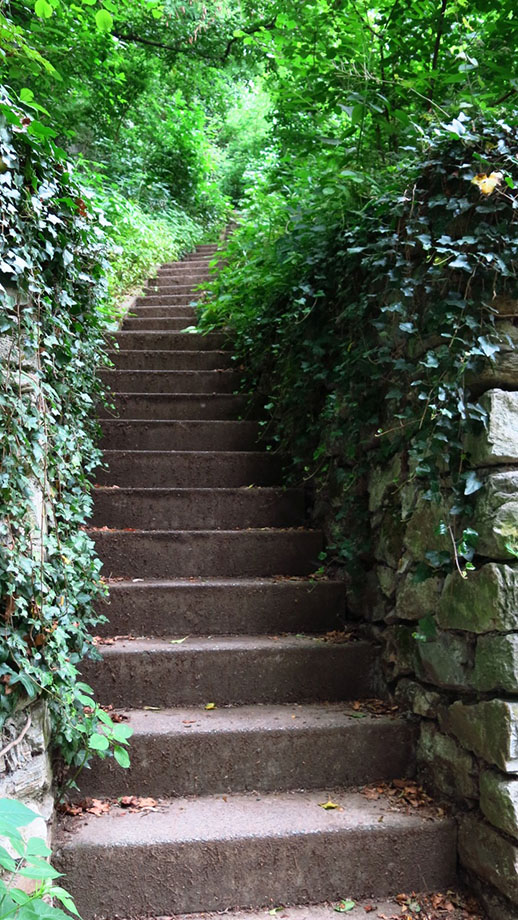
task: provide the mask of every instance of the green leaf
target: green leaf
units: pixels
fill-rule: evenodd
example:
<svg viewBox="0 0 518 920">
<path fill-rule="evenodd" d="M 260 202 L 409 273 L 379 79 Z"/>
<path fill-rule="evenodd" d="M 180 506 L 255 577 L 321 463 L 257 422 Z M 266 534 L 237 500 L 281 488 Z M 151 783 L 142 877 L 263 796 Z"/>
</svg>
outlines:
<svg viewBox="0 0 518 920">
<path fill-rule="evenodd" d="M 130 766 L 130 758 L 128 752 L 125 748 L 118 746 L 114 746 L 114 757 L 120 766 L 126 769 Z"/>
<path fill-rule="evenodd" d="M 109 747 L 109 742 L 107 737 L 103 734 L 99 733 L 94 733 L 89 739 L 89 747 L 91 750 L 102 751 L 106 751 Z"/>
<path fill-rule="evenodd" d="M 37 880 L 41 880 L 52 879 L 60 877 L 61 873 L 54 869 L 49 863 L 44 860 L 33 857 L 30 861 L 30 865 L 18 870 L 18 875 Z"/>
<path fill-rule="evenodd" d="M 5 798 L 0 800 L 0 818 L 13 828 L 17 828 L 26 826 L 39 817 L 39 814 L 18 801 L 11 799 Z M 0 823 L 0 833 L 4 833 Z"/>
<path fill-rule="evenodd" d="M 25 87 L 20 90 L 19 97 L 21 101 L 29 103 L 33 101 L 34 95 L 33 91 L 26 87 Z"/>
<path fill-rule="evenodd" d="M 112 14 L 104 9 L 97 12 L 95 17 L 97 28 L 100 32 L 109 33 L 113 28 L 114 23 Z"/>
<path fill-rule="evenodd" d="M 349 912 L 353 910 L 356 905 L 355 901 L 347 899 L 348 900 L 343 900 L 337 905 L 335 905 L 333 909 L 338 912 Z"/>
<path fill-rule="evenodd" d="M 473 494 L 483 487 L 483 481 L 479 479 L 478 474 L 474 471 L 468 471 L 465 477 L 465 481 L 464 494 L 467 495 Z"/>
<path fill-rule="evenodd" d="M 36 14 L 39 18 L 45 19 L 50 18 L 53 14 L 53 8 L 47 0 L 36 0 L 34 9 Z"/>
<path fill-rule="evenodd" d="M 27 847 L 26 851 L 28 856 L 37 856 L 44 857 L 51 856 L 51 850 L 41 838 L 34 837 L 29 839 L 27 842 Z"/>
</svg>

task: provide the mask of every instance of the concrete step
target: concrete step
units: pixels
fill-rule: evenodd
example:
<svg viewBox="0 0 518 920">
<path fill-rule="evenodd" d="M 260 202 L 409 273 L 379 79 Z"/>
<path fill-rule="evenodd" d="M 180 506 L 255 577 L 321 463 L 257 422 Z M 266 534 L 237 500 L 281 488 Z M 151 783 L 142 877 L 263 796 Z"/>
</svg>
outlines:
<svg viewBox="0 0 518 920">
<path fill-rule="evenodd" d="M 334 643 L 322 639 L 292 636 L 282 637 L 233 636 L 229 637 L 187 637 L 179 645 L 165 639 L 116 640 L 112 645 L 101 646 L 103 661 L 83 660 L 80 669 L 84 680 L 94 689 L 96 697 L 103 704 L 112 704 L 117 708 L 143 709 L 147 707 L 204 706 L 211 701 L 217 705 L 331 701 L 339 701 L 377 696 L 380 684 L 378 651 L 372 643 L 365 641 Z"/>
<path fill-rule="evenodd" d="M 56 867 L 66 874 L 66 882 L 84 919 L 160 915 L 242 908 L 275 907 L 281 904 L 336 900 L 348 895 L 382 897 L 392 893 L 429 889 L 446 889 L 455 882 L 456 848 L 455 822 L 451 819 L 431 819 L 392 810 L 386 801 L 369 801 L 360 794 L 328 789 L 302 793 L 252 794 L 167 800 L 154 812 L 121 815 L 121 811 L 69 822 L 75 833 L 62 835 L 57 846 Z M 327 811 L 318 806 L 329 797 L 340 803 L 340 809 Z"/>
<path fill-rule="evenodd" d="M 291 633 L 324 633 L 329 630 L 342 629 L 345 616 L 345 589 L 343 583 L 299 578 L 280 578 L 228 579 L 217 577 L 168 580 L 116 580 L 109 583 L 110 598 L 108 603 L 100 602 L 97 609 L 108 616 L 109 622 L 97 627 L 101 635 L 152 635 L 156 637 L 175 635 L 237 635 Z"/>
<path fill-rule="evenodd" d="M 181 294 L 188 297 L 191 294 L 195 295 L 195 287 L 185 283 L 181 279 L 177 281 L 174 280 L 170 283 L 158 278 L 149 282 L 145 290 L 146 290 L 145 297 L 155 294 Z"/>
<path fill-rule="evenodd" d="M 223 369 L 203 371 L 197 370 L 137 370 L 133 369 L 123 370 L 117 368 L 108 370 L 101 370 L 100 376 L 104 383 L 116 391 L 128 393 L 132 392 L 149 394 L 156 393 L 230 393 L 236 389 L 238 381 L 235 372 L 229 369 Z"/>
<path fill-rule="evenodd" d="M 164 531 L 128 530 L 90 531 L 103 564 L 103 575 L 109 576 L 160 578 L 200 576 L 242 576 L 307 575 L 317 570 L 319 554 L 323 547 L 322 534 L 317 531 L 265 529 L 241 530 L 170 530 Z"/>
<path fill-rule="evenodd" d="M 209 268 L 204 269 L 192 267 L 187 266 L 177 268 L 176 270 L 160 271 L 157 278 L 161 280 L 166 280 L 166 284 L 173 284 L 177 281 L 194 286 L 203 284 L 209 280 L 211 276 Z"/>
<path fill-rule="evenodd" d="M 114 335 L 110 342 L 115 341 L 121 349 L 156 350 L 217 350 L 222 348 L 229 342 L 226 335 L 215 333 L 210 333 L 206 335 L 156 331 L 145 332 L 121 331 Z"/>
<path fill-rule="evenodd" d="M 109 352 L 109 357 L 116 366 L 116 370 L 205 370 L 224 369 L 232 366 L 232 357 L 230 353 L 222 350 L 206 351 L 200 350 L 184 351 L 157 350 L 157 351 L 129 349 Z"/>
<path fill-rule="evenodd" d="M 114 417 L 136 420 L 140 419 L 147 420 L 234 420 L 246 411 L 248 402 L 247 397 L 230 394 L 141 394 L 113 392 L 111 396 L 115 406 L 114 411 L 100 407 L 98 414 L 103 418 Z"/>
<path fill-rule="evenodd" d="M 199 301 L 199 296 L 194 292 L 180 292 L 176 291 L 172 293 L 168 293 L 161 290 L 159 293 L 149 293 L 144 296 L 137 298 L 135 306 L 140 307 L 162 305 L 175 306 L 173 305 L 188 306 L 193 302 Z"/>
<path fill-rule="evenodd" d="M 160 331 L 173 331 L 180 332 L 185 331 L 188 327 L 192 327 L 196 325 L 197 320 L 195 315 L 190 316 L 156 317 L 144 317 L 140 316 L 125 318 L 124 325 L 124 330 L 130 331 L 141 332 L 157 330 Z"/>
<path fill-rule="evenodd" d="M 246 451 L 253 450 L 259 435 L 259 429 L 256 422 L 242 421 L 165 421 L 104 419 L 101 424 L 103 434 L 101 445 L 104 450 L 129 450 L 222 451 Z"/>
<path fill-rule="evenodd" d="M 336 920 L 335 914 L 339 906 L 329 901 L 323 904 L 312 904 L 304 906 L 299 905 L 281 908 L 273 902 L 260 910 L 225 911 L 224 920 L 267 920 L 270 907 L 281 920 Z M 388 899 L 367 897 L 355 898 L 355 906 L 346 912 L 347 920 L 369 920 L 368 915 L 372 914 L 372 920 L 377 920 L 381 917 L 390 918 L 394 920 L 405 920 L 405 913 L 401 913 L 401 904 L 395 895 Z M 195 912 L 176 916 L 175 920 L 221 920 L 221 915 Z M 444 911 L 433 915 L 427 914 L 411 915 L 407 914 L 406 919 L 417 920 L 420 915 L 424 920 L 445 920 Z M 416 893 L 415 900 L 418 902 L 429 893 Z M 453 920 L 459 920 L 458 915 L 450 914 Z M 461 920 L 469 920 L 465 913 Z M 342 898 L 337 899 L 341 902 Z"/>
<path fill-rule="evenodd" d="M 357 718 L 358 713 L 345 704 L 314 704 L 270 705 L 223 708 L 210 711 L 198 708 L 167 709 L 159 711 L 133 710 L 128 713 L 128 724 L 134 731 L 131 741 L 131 768 L 122 770 L 112 758 L 96 763 L 91 770 L 83 772 L 80 782 L 81 796 L 112 797 L 137 793 L 141 796 L 166 797 L 259 791 L 268 792 L 327 787 L 343 787 L 384 781 L 414 775 L 416 728 L 408 719 L 386 716 Z"/>
<path fill-rule="evenodd" d="M 163 263 L 158 269 L 158 274 L 173 271 L 191 271 L 199 267 L 203 269 L 207 266 L 210 260 L 203 256 L 197 259 L 195 258 L 189 260 L 169 263 Z"/>
<path fill-rule="evenodd" d="M 305 504 L 303 490 L 271 488 L 116 488 L 104 487 L 95 490 L 94 513 L 91 526 L 116 528 L 135 527 L 147 530 L 212 529 L 256 528 L 269 527 L 294 527 L 302 525 L 305 519 Z"/>
<path fill-rule="evenodd" d="M 282 462 L 280 456 L 257 451 L 175 451 L 159 450 L 155 451 L 116 450 L 105 451 L 103 459 L 108 466 L 108 470 L 98 470 L 97 481 L 99 485 L 124 487 L 179 488 L 229 488 L 278 485 L 282 478 Z"/>
<path fill-rule="evenodd" d="M 173 304 L 172 306 L 164 305 L 154 305 L 149 306 L 143 305 L 138 307 L 128 315 L 127 319 L 136 318 L 152 318 L 157 317 L 180 318 L 187 318 L 195 320 L 196 316 L 196 310 L 191 306 L 187 304 Z"/>
</svg>

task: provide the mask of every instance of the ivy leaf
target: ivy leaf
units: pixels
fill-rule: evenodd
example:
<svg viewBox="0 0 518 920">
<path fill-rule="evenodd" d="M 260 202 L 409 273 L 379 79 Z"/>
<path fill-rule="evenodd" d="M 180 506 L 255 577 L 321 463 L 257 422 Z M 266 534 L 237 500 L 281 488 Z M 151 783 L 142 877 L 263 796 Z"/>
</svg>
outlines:
<svg viewBox="0 0 518 920">
<path fill-rule="evenodd" d="M 478 491 L 483 486 L 483 482 L 479 478 L 475 471 L 468 471 L 465 476 L 465 480 L 464 495 L 470 495 Z"/>
</svg>

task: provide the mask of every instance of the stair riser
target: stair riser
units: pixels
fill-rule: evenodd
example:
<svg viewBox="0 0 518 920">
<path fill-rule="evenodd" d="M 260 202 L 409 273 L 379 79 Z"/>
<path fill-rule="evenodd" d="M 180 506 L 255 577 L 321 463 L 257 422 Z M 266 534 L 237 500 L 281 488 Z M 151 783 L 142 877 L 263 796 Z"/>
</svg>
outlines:
<svg viewBox="0 0 518 920">
<path fill-rule="evenodd" d="M 207 584 L 183 583 L 163 584 L 115 583 L 110 586 L 110 603 L 100 602 L 97 610 L 109 617 L 109 622 L 96 627 L 101 635 L 199 636 L 208 635 L 264 635 L 282 633 L 324 633 L 328 630 L 341 628 L 345 613 L 345 600 L 343 584 L 320 582 L 314 584 L 287 580 L 258 583 L 239 581 Z"/>
<path fill-rule="evenodd" d="M 100 446 L 105 450 L 113 449 L 122 450 L 127 449 L 131 450 L 220 451 L 245 451 L 254 450 L 259 433 L 258 425 L 253 422 L 213 422 L 209 421 L 159 422 L 105 420 L 101 423 L 104 434 Z"/>
<path fill-rule="evenodd" d="M 109 353 L 109 357 L 119 370 L 207 370 L 226 369 L 232 367 L 232 359 L 230 353 L 221 351 L 150 351 L 128 350 L 130 351 L 113 351 Z"/>
<path fill-rule="evenodd" d="M 131 741 L 131 769 L 123 770 L 112 759 L 98 762 L 91 771 L 85 771 L 81 780 L 81 796 L 112 797 L 137 793 L 142 796 L 167 797 L 259 791 L 287 791 L 291 789 L 336 788 L 383 781 L 413 775 L 415 768 L 414 746 L 415 732 L 408 722 L 381 720 L 367 725 L 352 721 L 344 726 L 302 728 L 288 731 L 276 730 L 215 733 L 201 733 L 191 726 L 170 735 L 146 733 L 135 734 Z"/>
<path fill-rule="evenodd" d="M 236 389 L 238 381 L 232 370 L 196 371 L 182 371 L 170 370 L 160 371 L 152 370 L 148 371 L 122 370 L 117 369 L 102 371 L 100 377 L 113 391 L 129 393 L 230 393 Z"/>
<path fill-rule="evenodd" d="M 188 394 L 178 395 L 161 394 L 147 395 L 118 394 L 114 393 L 113 397 L 115 405 L 115 410 L 100 409 L 98 414 L 102 417 L 115 417 L 123 419 L 144 420 L 234 420 L 247 409 L 247 398 L 230 395 L 208 395 L 192 396 Z"/>
<path fill-rule="evenodd" d="M 128 319 L 133 319 L 138 318 L 142 319 L 149 318 L 171 318 L 195 320 L 196 316 L 196 311 L 189 304 L 175 304 L 171 306 L 163 305 L 148 306 L 144 304 L 131 312 Z"/>
<path fill-rule="evenodd" d="M 172 331 L 181 332 L 195 325 L 197 321 L 195 316 L 183 316 L 181 317 L 137 317 L 126 319 L 124 323 L 124 329 L 127 331 L 136 331 L 136 332 L 157 330 L 160 331 Z"/>
<path fill-rule="evenodd" d="M 158 293 L 150 293 L 142 297 L 138 297 L 135 304 L 137 308 L 141 307 L 161 305 L 167 305 L 171 306 L 175 305 L 188 306 L 200 299 L 198 294 L 185 292 L 177 292 L 169 293 L 161 291 Z"/>
<path fill-rule="evenodd" d="M 194 452 L 106 451 L 104 457 L 108 470 L 98 470 L 97 481 L 98 485 L 116 485 L 120 487 L 155 488 L 237 488 L 253 485 L 266 486 L 279 485 L 282 475 L 282 465 L 276 457 L 258 452 Z"/>
<path fill-rule="evenodd" d="M 203 493 L 191 488 L 172 492 L 150 495 L 149 490 L 135 491 L 96 492 L 94 505 L 93 526 L 116 528 L 137 527 L 147 530 L 196 529 L 221 529 L 301 526 L 305 521 L 304 494 L 292 490 L 285 492 L 278 490 L 230 490 L 226 491 L 203 488 Z"/>
<path fill-rule="evenodd" d="M 96 547 L 103 564 L 103 575 L 108 576 L 159 578 L 202 576 L 243 576 L 306 575 L 314 572 L 318 565 L 318 556 L 323 547 L 321 534 L 314 532 L 292 531 L 231 531 L 154 533 L 92 532 Z"/>
<path fill-rule="evenodd" d="M 203 335 L 199 334 L 189 334 L 169 332 L 122 332 L 115 334 L 114 339 L 121 349 L 156 350 L 210 350 L 221 349 L 226 345 L 228 340 L 224 335 L 214 334 Z"/>
<path fill-rule="evenodd" d="M 194 286 L 200 285 L 210 280 L 210 273 L 209 269 L 191 269 L 187 266 L 182 270 L 170 270 L 165 272 L 160 271 L 156 278 L 168 284 L 174 284 L 177 282 Z"/>
<path fill-rule="evenodd" d="M 452 820 L 438 827 L 434 822 L 420 829 L 373 827 L 315 834 L 281 835 L 269 838 L 225 839 L 207 842 L 188 840 L 180 844 L 157 843 L 120 847 L 94 846 L 74 849 L 58 867 L 66 873 L 67 888 L 74 896 L 83 919 L 114 917 L 173 915 L 198 911 L 221 911 L 234 908 L 270 907 L 274 905 L 338 900 L 346 895 L 377 898 L 398 891 L 445 890 L 455 882 L 455 832 Z M 145 866 L 145 885 L 142 872 Z"/>
<path fill-rule="evenodd" d="M 211 259 L 206 257 L 195 259 L 197 258 L 190 259 L 186 261 L 168 263 L 164 263 L 159 267 L 158 272 L 159 274 L 164 272 L 173 271 L 181 272 L 187 270 L 194 270 L 200 268 L 206 268 Z"/>
<path fill-rule="evenodd" d="M 315 640 L 314 647 L 286 648 L 269 646 L 252 649 L 189 650 L 188 646 L 171 646 L 171 651 L 128 652 L 114 651 L 112 645 L 101 649 L 104 657 L 102 662 L 84 661 L 80 669 L 84 679 L 94 690 L 96 696 L 102 704 L 112 704 L 118 708 L 166 707 L 200 705 L 213 701 L 218 705 L 332 701 L 373 696 L 379 688 L 378 663 L 374 649 L 368 643 L 332 644 Z"/>
</svg>

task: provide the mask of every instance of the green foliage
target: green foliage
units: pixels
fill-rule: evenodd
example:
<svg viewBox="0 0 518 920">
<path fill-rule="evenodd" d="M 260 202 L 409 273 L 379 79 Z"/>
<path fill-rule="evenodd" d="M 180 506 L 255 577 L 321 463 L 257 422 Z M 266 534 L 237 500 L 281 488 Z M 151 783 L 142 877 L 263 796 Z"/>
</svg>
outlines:
<svg viewBox="0 0 518 920">
<path fill-rule="evenodd" d="M 80 917 L 72 898 L 65 889 L 55 883 L 61 875 L 49 863 L 48 858 L 52 855 L 44 840 L 37 837 L 25 838 L 20 831 L 39 817 L 37 813 L 16 800 L 0 799 L 0 836 L 7 841 L 9 849 L 0 845 L 0 865 L 4 871 L 4 875 L 0 882 L 0 920 L 71 920 L 71 916 Z M 28 893 L 15 885 L 16 879 L 28 879 L 35 882 L 34 890 Z M 60 903 L 64 908 L 53 906 L 49 901 Z"/>
<path fill-rule="evenodd" d="M 0 343 L 1 469 L 0 480 L 0 596 L 3 605 L 0 632 L 0 718 L 4 720 L 22 696 L 47 695 L 54 719 L 56 743 L 63 746 L 68 763 L 82 763 L 101 727 L 106 740 L 105 751 L 124 751 L 128 739 L 91 698 L 90 688 L 77 683 L 77 667 L 85 654 L 95 654 L 90 631 L 101 620 L 93 605 L 105 593 L 92 541 L 82 527 L 91 510 L 90 478 L 100 459 L 92 410 L 103 394 L 96 371 L 106 360 L 104 334 L 111 317 L 106 301 L 103 215 L 71 173 L 62 151 L 30 130 L 33 123 L 27 111 L 13 104 L 2 90 L 0 136 L 0 204 L 3 232 L 0 244 Z M 46 525 L 37 513 L 38 496 L 44 497 L 49 512 Z"/>
<path fill-rule="evenodd" d="M 485 425 L 485 412 L 468 385 L 499 350 L 492 305 L 496 294 L 517 295 L 518 241 L 514 179 L 518 149 L 517 116 L 506 122 L 489 118 L 472 119 L 462 113 L 454 121 L 435 124 L 396 179 L 384 174 L 390 185 L 382 196 L 361 201 L 352 171 L 316 177 L 301 165 L 289 190 L 276 182 L 257 187 L 243 216 L 243 223 L 228 246 L 229 266 L 211 287 L 215 300 L 202 312 L 201 327 L 229 326 L 236 339 L 236 362 L 245 368 L 243 385 L 269 414 L 265 432 L 272 445 L 292 458 L 296 476 L 315 481 L 321 504 L 333 509 L 334 556 L 358 574 L 361 564 L 370 562 L 366 483 L 369 472 L 403 450 L 407 455 L 409 477 L 419 482 L 429 500 L 440 505 L 444 531 L 451 537 L 452 553 L 438 554 L 430 547 L 429 562 L 432 567 L 473 559 L 476 535 L 469 527 L 470 506 L 481 482 L 467 466 L 463 445 L 465 432 Z M 473 177 L 501 172 L 491 195 L 483 195 Z"/>
</svg>

